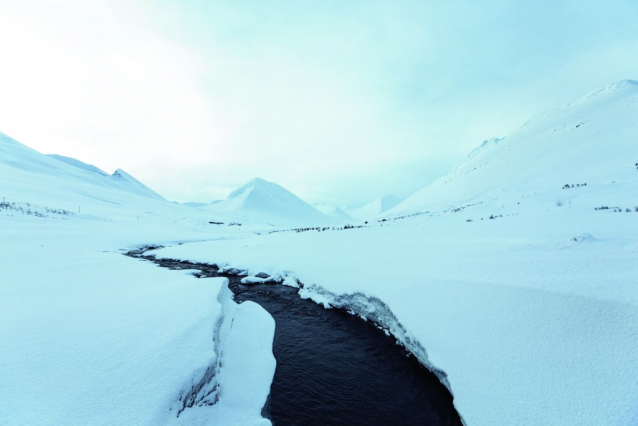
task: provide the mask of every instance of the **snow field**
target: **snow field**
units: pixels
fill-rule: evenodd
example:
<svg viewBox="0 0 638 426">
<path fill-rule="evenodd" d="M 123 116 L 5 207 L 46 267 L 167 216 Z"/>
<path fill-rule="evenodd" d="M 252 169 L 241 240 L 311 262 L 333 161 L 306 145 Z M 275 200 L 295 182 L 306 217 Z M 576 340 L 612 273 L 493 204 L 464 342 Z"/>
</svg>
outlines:
<svg viewBox="0 0 638 426">
<path fill-rule="evenodd" d="M 320 303 L 347 307 L 348 295 L 359 293 L 382 300 L 406 331 L 398 340 L 414 342 L 413 353 L 420 355 L 417 343 L 425 348 L 427 359 L 421 361 L 445 372 L 458 410 L 468 425 L 516 424 L 625 425 L 636 417 L 638 376 L 634 365 L 638 355 L 638 277 L 638 245 L 626 235 L 638 235 L 638 220 L 629 214 L 602 221 L 595 211 L 564 214 L 560 210 L 553 214 L 521 216 L 469 223 L 452 214 L 433 219 L 410 219 L 387 226 L 345 231 L 271 235 L 242 240 L 195 243 L 159 250 L 158 256 L 229 265 L 236 268 L 276 275 L 291 269 L 305 286 L 304 294 Z M 586 231 L 595 237 L 595 241 L 571 241 Z"/>
</svg>

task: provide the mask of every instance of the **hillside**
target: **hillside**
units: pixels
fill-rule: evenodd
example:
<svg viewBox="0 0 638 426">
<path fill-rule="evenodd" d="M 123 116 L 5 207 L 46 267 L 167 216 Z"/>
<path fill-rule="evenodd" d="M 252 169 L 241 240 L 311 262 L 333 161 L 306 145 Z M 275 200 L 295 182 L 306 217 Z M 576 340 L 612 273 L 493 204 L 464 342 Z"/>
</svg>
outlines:
<svg viewBox="0 0 638 426">
<path fill-rule="evenodd" d="M 360 220 L 366 220 L 373 219 L 376 217 L 400 204 L 402 200 L 398 197 L 393 195 L 387 195 L 373 201 L 357 209 L 349 210 L 349 214 L 353 217 Z"/>
<path fill-rule="evenodd" d="M 34 204 L 34 210 L 52 208 L 104 218 L 123 218 L 136 219 L 140 215 L 158 214 L 161 212 L 175 214 L 176 208 L 157 193 L 129 174 L 120 169 L 109 175 L 96 167 L 68 157 L 44 155 L 0 133 L 0 194 L 9 202 Z"/>
<path fill-rule="evenodd" d="M 429 211 L 437 212 L 468 208 L 472 205 L 491 205 L 507 209 L 512 213 L 560 204 L 578 208 L 593 208 L 601 205 L 627 207 L 629 203 L 636 203 L 636 199 L 627 199 L 627 195 L 638 190 L 638 143 L 636 139 L 638 130 L 638 81 L 627 80 L 613 84 L 559 108 L 533 118 L 506 138 L 486 140 L 452 171 L 421 190 L 387 213 L 392 216 Z"/>
</svg>

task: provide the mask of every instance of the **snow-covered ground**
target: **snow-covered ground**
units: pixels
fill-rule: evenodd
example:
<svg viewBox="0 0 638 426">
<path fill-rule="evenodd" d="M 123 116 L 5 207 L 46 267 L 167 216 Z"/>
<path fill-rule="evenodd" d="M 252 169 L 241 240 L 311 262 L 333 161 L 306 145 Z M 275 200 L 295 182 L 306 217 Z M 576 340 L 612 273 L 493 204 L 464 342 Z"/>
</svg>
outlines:
<svg viewBox="0 0 638 426">
<path fill-rule="evenodd" d="M 223 263 L 257 272 L 278 273 L 290 269 L 307 288 L 307 295 L 329 303 L 334 296 L 361 292 L 384 301 L 411 336 L 426 348 L 430 364 L 446 372 L 459 411 L 469 425 L 520 424 L 622 425 L 637 421 L 638 341 L 638 213 L 583 212 L 575 222 L 573 213 L 555 208 L 553 212 L 543 215 L 520 216 L 466 223 L 463 216 L 407 220 L 399 225 L 341 231 L 277 234 L 248 239 L 188 244 L 161 250 L 159 256 Z M 594 237 L 572 241 L 587 232 Z"/>
<path fill-rule="evenodd" d="M 120 249 L 151 241 L 175 243 L 174 236 L 202 238 L 195 225 L 191 232 L 181 225 L 172 229 L 162 226 L 47 218 L 0 216 L 0 254 L 1 264 L 0 307 L 0 378 L 0 425 L 41 425 L 202 424 L 216 418 L 216 424 L 251 425 L 262 424 L 261 409 L 267 397 L 275 366 L 271 348 L 274 329 L 272 318 L 258 305 L 244 304 L 237 308 L 227 290 L 222 292 L 226 279 L 198 280 L 188 273 L 161 269 L 152 264 L 123 256 Z M 224 349 L 224 367 L 215 377 L 225 395 L 217 405 L 188 408 L 177 418 L 182 403 L 177 399 L 201 380 L 207 369 L 219 362 L 220 348 Z M 227 327 L 215 336 L 221 318 L 235 324 L 232 330 Z"/>
<path fill-rule="evenodd" d="M 122 255 L 122 250 L 149 244 L 167 245 L 158 255 L 220 264 L 299 279 L 304 285 L 301 295 L 327 305 L 349 308 L 384 324 L 427 365 L 444 372 L 459 411 L 468 425 L 638 425 L 638 121 L 638 84 L 623 81 L 535 119 L 510 136 L 486 141 L 453 171 L 390 210 L 380 211 L 366 228 L 267 234 L 268 230 L 329 218 L 273 183 L 252 181 L 218 204 L 201 208 L 170 203 L 122 170 L 110 175 L 75 160 L 45 156 L 0 135 L 0 210 L 0 424 L 207 424 L 269 424 L 260 415 L 275 368 L 271 347 L 274 328 L 272 318 L 256 304 L 235 305 L 223 279 L 198 280 L 185 271 L 170 271 Z M 192 388 L 212 371 L 215 375 L 193 399 L 198 403 L 177 415 Z"/>
</svg>

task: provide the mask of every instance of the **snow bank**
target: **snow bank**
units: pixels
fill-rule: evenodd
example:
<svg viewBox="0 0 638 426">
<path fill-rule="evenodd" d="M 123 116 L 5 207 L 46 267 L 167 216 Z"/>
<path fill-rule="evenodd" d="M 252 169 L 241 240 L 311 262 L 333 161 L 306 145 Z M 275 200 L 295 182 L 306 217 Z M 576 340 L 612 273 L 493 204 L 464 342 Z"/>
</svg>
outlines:
<svg viewBox="0 0 638 426">
<path fill-rule="evenodd" d="M 274 370 L 272 348 L 274 321 L 260 307 L 248 304 L 237 307 L 225 285 L 226 279 L 197 279 L 187 271 L 168 271 L 147 262 L 125 257 L 119 249 L 148 242 L 176 244 L 175 238 L 187 240 L 202 236 L 197 226 L 150 224 L 144 225 L 97 221 L 61 220 L 18 215 L 0 217 L 0 378 L 0 425 L 100 424 L 119 425 L 201 424 L 216 419 L 218 424 L 257 425 L 270 423 L 261 418 L 260 411 L 266 399 Z M 203 382 L 218 384 L 215 405 L 187 409 L 177 417 L 184 396 L 205 377 L 212 366 L 216 373 L 215 380 Z M 247 349 L 251 355 L 237 355 Z"/>
<path fill-rule="evenodd" d="M 77 251 L 70 247 L 37 243 L 35 238 L 27 244 L 2 245 L 2 283 L 0 300 L 2 347 L 0 351 L 0 373 L 3 385 L 0 390 L 0 423 L 16 425 L 84 424 L 118 425 L 123 424 L 158 424 L 173 415 L 168 411 L 182 387 L 208 365 L 214 356 L 212 333 L 215 318 L 221 311 L 215 297 L 224 280 L 199 281 L 180 272 L 167 272 L 114 253 L 103 253 L 93 250 Z"/>
<path fill-rule="evenodd" d="M 232 293 L 228 288 L 228 280 L 224 279 L 225 283 L 218 297 L 223 306 L 223 314 L 219 320 L 214 334 L 217 357 L 213 366 L 203 375 L 203 379 L 191 387 L 191 392 L 185 394 L 177 405 L 178 417 L 171 417 L 169 423 L 174 425 L 191 424 L 221 424 L 231 426 L 270 425 L 270 421 L 261 417 L 261 411 L 267 400 L 276 365 L 272 351 L 275 323 L 272 317 L 256 303 L 248 301 L 238 305 L 232 301 Z"/>
</svg>

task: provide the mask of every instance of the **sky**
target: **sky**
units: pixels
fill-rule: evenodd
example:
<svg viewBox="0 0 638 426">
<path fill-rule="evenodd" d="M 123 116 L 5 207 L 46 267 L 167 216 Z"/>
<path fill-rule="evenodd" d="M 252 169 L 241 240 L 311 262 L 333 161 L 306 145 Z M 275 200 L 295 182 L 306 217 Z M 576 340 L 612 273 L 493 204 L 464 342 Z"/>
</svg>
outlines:
<svg viewBox="0 0 638 426">
<path fill-rule="evenodd" d="M 0 131 L 41 152 L 68 155 L 111 172 L 121 167 L 170 200 L 207 202 L 225 197 L 233 189 L 256 176 L 276 182 L 308 201 L 357 206 L 391 193 L 404 198 L 448 171 L 485 138 L 507 136 L 528 118 L 621 79 L 638 79 L 638 2 L 634 0 L 579 1 L 406 1 L 310 0 L 306 1 L 102 0 L 0 0 Z"/>
</svg>

